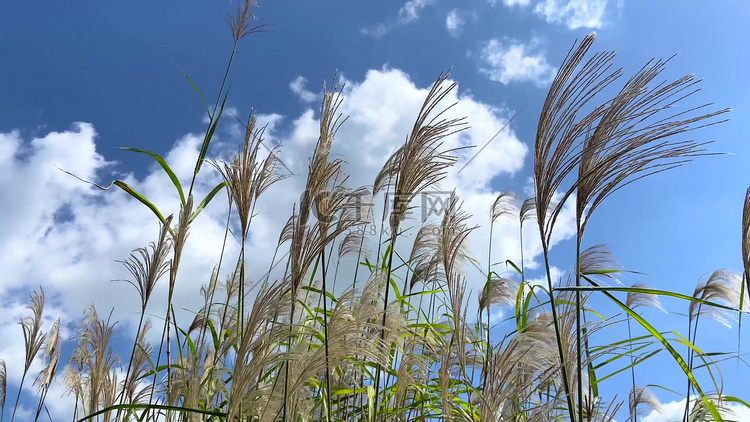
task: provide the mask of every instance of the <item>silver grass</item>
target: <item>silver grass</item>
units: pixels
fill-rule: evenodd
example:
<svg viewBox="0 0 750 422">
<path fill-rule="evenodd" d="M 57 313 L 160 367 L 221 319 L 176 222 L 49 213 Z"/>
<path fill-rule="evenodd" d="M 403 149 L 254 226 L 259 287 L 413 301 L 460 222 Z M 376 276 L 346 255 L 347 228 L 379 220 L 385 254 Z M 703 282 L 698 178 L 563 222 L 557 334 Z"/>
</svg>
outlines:
<svg viewBox="0 0 750 422">
<path fill-rule="evenodd" d="M 517 199 L 517 195 L 513 192 L 502 192 L 496 198 L 491 208 L 491 222 L 494 222 L 504 216 L 514 216 L 521 211 L 516 207 L 515 203 Z"/>
<path fill-rule="evenodd" d="M 731 271 L 722 269 L 714 271 L 708 279 L 699 282 L 693 294 L 693 297 L 707 301 L 714 302 L 737 308 L 739 307 L 741 279 L 740 276 Z M 691 322 L 700 316 L 705 316 L 719 322 L 728 327 L 730 326 L 726 311 L 712 306 L 705 306 L 697 302 L 691 302 L 689 308 L 689 314 Z"/>
<path fill-rule="evenodd" d="M 369 251 L 363 243 L 365 236 L 365 232 L 362 230 L 356 230 L 349 233 L 345 236 L 343 241 L 339 244 L 338 253 L 339 258 L 342 258 L 350 254 L 355 254 L 361 252 L 364 257 L 368 257 Z"/>
<path fill-rule="evenodd" d="M 580 144 L 580 139 L 599 118 L 606 109 L 605 105 L 598 106 L 582 117 L 577 116 L 596 95 L 619 77 L 621 70 L 610 72 L 611 62 L 614 57 L 614 52 L 598 52 L 577 70 L 595 39 L 595 33 L 586 36 L 579 45 L 573 47 L 564 61 L 551 86 L 542 110 L 537 130 L 534 154 L 534 178 L 536 211 L 543 247 L 547 248 L 555 220 L 564 205 L 564 200 L 553 207 L 553 197 L 564 180 L 580 164 L 581 154 L 577 148 Z"/>
<path fill-rule="evenodd" d="M 257 19 L 251 10 L 251 8 L 256 6 L 256 0 L 246 0 L 241 2 L 234 13 L 230 13 L 227 17 L 227 22 L 230 28 L 230 29 L 234 43 L 236 44 L 244 37 L 252 33 L 260 31 L 263 27 L 262 25 L 256 26 L 251 26 Z"/>
<path fill-rule="evenodd" d="M 637 292 L 628 292 L 626 302 L 626 304 L 632 311 L 640 307 L 647 307 L 656 309 L 661 311 L 666 312 L 659 300 L 658 295 L 654 294 Z M 649 288 L 644 284 L 635 283 L 632 287 L 637 288 Z"/>
<path fill-rule="evenodd" d="M 24 372 L 28 371 L 45 342 L 47 335 L 41 331 L 43 312 L 45 304 L 45 295 L 41 286 L 39 292 L 35 292 L 30 296 L 31 304 L 25 308 L 32 311 L 33 316 L 24 318 L 20 322 L 23 332 L 25 348 Z"/>
<path fill-rule="evenodd" d="M 150 362 L 153 352 L 152 346 L 146 341 L 146 337 L 152 325 L 150 320 L 146 320 L 136 340 L 136 347 L 131 366 L 131 371 L 123 381 L 122 389 L 127 402 L 131 404 L 143 403 L 147 397 L 150 385 L 139 385 L 139 381 L 143 375 L 147 373 L 150 367 Z"/>
<path fill-rule="evenodd" d="M 617 277 L 622 270 L 611 251 L 603 244 L 599 244 L 591 247 L 582 252 L 580 258 L 579 269 L 581 276 L 596 276 L 610 279 L 620 283 Z"/>
<path fill-rule="evenodd" d="M 535 200 L 536 198 L 532 196 L 524 200 L 521 207 L 519 211 L 519 220 L 522 226 L 526 221 L 531 219 L 536 218 L 536 204 Z"/>
<path fill-rule="evenodd" d="M 249 228 L 255 203 L 262 193 L 272 185 L 285 177 L 277 172 L 277 167 L 280 162 L 278 158 L 278 146 L 272 148 L 268 154 L 263 159 L 259 155 L 260 149 L 264 141 L 265 127 L 258 128 L 255 113 L 251 111 L 247 122 L 242 150 L 232 158 L 230 162 L 212 163 L 220 172 L 222 176 L 227 183 L 229 192 L 240 221 L 240 234 L 243 239 L 247 238 Z"/>
<path fill-rule="evenodd" d="M 630 408 L 635 410 L 634 414 L 637 416 L 642 416 L 648 414 L 653 410 L 663 414 L 663 408 L 661 403 L 649 388 L 645 387 L 633 387 L 630 392 L 629 399 Z M 631 421 L 635 422 L 635 420 Z"/>
<path fill-rule="evenodd" d="M 497 276 L 493 272 L 493 275 L 485 289 L 482 289 L 482 292 L 479 296 L 479 307 L 480 311 L 493 305 L 511 305 L 515 304 L 518 291 L 518 283 L 511 279 Z"/>
<path fill-rule="evenodd" d="M 534 180 L 536 213 L 547 273 L 548 288 L 552 304 L 552 314 L 559 358 L 563 362 L 561 369 L 564 388 L 569 412 L 574 413 L 573 401 L 569 381 L 566 353 L 560 340 L 563 336 L 558 321 L 557 311 L 554 302 L 554 291 L 552 281 L 549 275 L 549 260 L 548 253 L 550 240 L 555 222 L 565 202 L 563 199 L 553 207 L 553 199 L 562 183 L 581 162 L 580 140 L 605 111 L 606 105 L 596 106 L 582 117 L 577 116 L 596 95 L 620 76 L 620 69 L 610 73 L 611 62 L 614 56 L 614 52 L 601 52 L 596 54 L 577 70 L 595 38 L 595 34 L 591 33 L 577 46 L 573 47 L 564 61 L 551 86 L 544 104 L 537 129 L 534 153 Z M 581 351 L 573 355 L 581 368 Z M 578 390 L 578 398 L 581 403 L 582 387 L 579 381 Z M 573 192 L 573 186 L 564 194 L 564 200 Z M 582 419 L 582 410 L 579 406 L 578 419 Z M 575 302 L 580 301 L 578 294 Z M 577 311 L 575 321 L 579 319 Z"/>
<path fill-rule="evenodd" d="M 409 262 L 411 263 L 412 273 L 410 281 L 410 291 L 419 281 L 426 282 L 445 282 L 444 274 L 441 270 L 440 236 L 441 228 L 439 224 L 427 224 L 420 228 L 413 242 Z"/>
<path fill-rule="evenodd" d="M 32 311 L 33 316 L 22 318 L 19 323 L 22 328 L 24 339 L 25 352 L 24 367 L 20 384 L 13 411 L 11 418 L 12 422 L 14 419 L 21 393 L 27 373 L 43 345 L 46 339 L 46 335 L 41 330 L 45 298 L 43 289 L 40 287 L 39 292 L 34 291 L 30 297 L 31 304 L 26 307 Z"/>
<path fill-rule="evenodd" d="M 47 336 L 43 357 L 47 364 L 40 373 L 36 381 L 40 390 L 48 389 L 56 373 L 61 351 L 60 346 L 60 318 L 53 325 Z"/>
<path fill-rule="evenodd" d="M 157 281 L 170 269 L 171 261 L 167 259 L 171 248 L 171 241 L 168 236 L 173 215 L 169 215 L 161 226 L 159 238 L 156 243 L 152 242 L 145 248 L 136 248 L 127 259 L 123 261 L 119 261 L 130 273 L 135 280 L 125 280 L 135 287 L 139 294 L 141 301 L 141 309 L 144 313 Z"/>
<path fill-rule="evenodd" d="M 80 403 L 85 416 L 96 412 L 108 400 L 113 381 L 112 373 L 119 361 L 119 356 L 114 353 L 110 343 L 114 330 L 114 325 L 107 319 L 100 319 L 94 305 L 89 305 L 84 314 L 84 321 L 79 338 L 79 342 L 71 358 L 71 365 L 77 374 L 68 373 L 68 381 L 72 386 L 71 391 L 80 395 Z M 73 383 L 79 383 L 78 387 Z"/>
<path fill-rule="evenodd" d="M 461 265 L 467 258 L 465 252 L 465 241 L 469 234 L 479 226 L 468 226 L 467 222 L 472 216 L 461 208 L 463 204 L 459 200 L 454 190 L 447 202 L 441 226 L 440 247 L 443 269 L 448 281 L 455 271 L 462 273 Z"/>
<path fill-rule="evenodd" d="M 405 215 L 410 202 L 426 188 L 440 181 L 445 177 L 447 169 L 455 163 L 457 159 L 450 151 L 441 151 L 443 139 L 466 128 L 464 118 L 449 119 L 442 116 L 453 106 L 449 106 L 438 112 L 437 107 L 456 87 L 458 83 L 452 82 L 444 86 L 450 75 L 449 72 L 443 72 L 433 84 L 421 108 L 412 130 L 406 141 L 388 160 L 376 178 L 373 191 L 374 195 L 389 187 L 393 187 L 393 206 L 390 219 L 391 237 L 397 236 L 399 226 Z"/>
<path fill-rule="evenodd" d="M 693 141 L 673 141 L 668 139 L 677 135 L 722 122 L 709 120 L 714 117 L 726 113 L 727 109 L 696 115 L 692 114 L 711 105 L 707 104 L 680 111 L 672 111 L 678 104 L 698 91 L 694 86 L 701 81 L 696 80 L 693 75 L 688 75 L 669 83 L 661 82 L 650 88 L 650 83 L 663 72 L 668 60 L 650 62 L 631 78 L 609 104 L 592 133 L 587 134 L 580 163 L 576 197 L 577 216 L 581 237 L 593 212 L 607 197 L 621 188 L 641 178 L 680 166 L 697 156 L 705 155 L 704 144 Z"/>
</svg>

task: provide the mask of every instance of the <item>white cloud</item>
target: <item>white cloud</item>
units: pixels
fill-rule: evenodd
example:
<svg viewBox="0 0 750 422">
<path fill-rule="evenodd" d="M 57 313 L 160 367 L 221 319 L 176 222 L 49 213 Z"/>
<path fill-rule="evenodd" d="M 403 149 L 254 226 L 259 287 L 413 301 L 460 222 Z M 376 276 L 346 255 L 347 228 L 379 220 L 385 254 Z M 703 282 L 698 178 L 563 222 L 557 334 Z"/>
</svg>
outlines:
<svg viewBox="0 0 750 422">
<path fill-rule="evenodd" d="M 379 38 L 385 35 L 393 29 L 399 26 L 402 26 L 418 20 L 423 9 L 435 2 L 435 0 L 409 0 L 402 5 L 398 12 L 397 16 L 372 26 L 360 29 L 360 32 L 365 35 L 369 35 L 375 38 Z"/>
<path fill-rule="evenodd" d="M 299 98 L 302 102 L 307 103 L 313 102 L 319 99 L 319 95 L 312 92 L 306 89 L 307 80 L 303 76 L 299 76 L 289 83 L 289 87 Z"/>
<path fill-rule="evenodd" d="M 608 0 L 543 0 L 536 5 L 534 12 L 543 17 L 550 23 L 563 23 L 567 25 L 569 29 L 588 28 L 600 28 L 604 22 L 604 15 L 608 4 Z"/>
<path fill-rule="evenodd" d="M 448 14 L 446 18 L 446 28 L 453 37 L 457 37 L 461 35 L 464 26 L 466 22 L 460 15 L 458 9 L 452 9 Z"/>
<path fill-rule="evenodd" d="M 548 63 L 543 53 L 539 52 L 541 41 L 535 37 L 527 44 L 508 38 L 501 39 L 495 38 L 487 42 L 481 52 L 481 58 L 484 66 L 479 69 L 492 80 L 506 85 L 512 82 L 532 82 L 539 87 L 545 86 L 551 82 L 557 70 Z"/>
<path fill-rule="evenodd" d="M 643 422 L 668 422 L 676 420 L 682 420 L 684 414 L 685 404 L 685 399 L 678 401 L 673 401 L 662 405 L 663 409 L 662 414 L 654 410 L 641 420 Z M 727 404 L 726 409 L 720 410 L 725 421 L 750 421 L 750 409 L 744 406 L 737 404 Z"/>
<path fill-rule="evenodd" d="M 525 7 L 529 5 L 530 4 L 530 0 L 503 0 L 503 2 L 506 6 L 511 7 L 515 5 L 517 5 L 520 7 Z M 495 2 L 496 1 L 492 1 L 493 6 Z"/>
</svg>

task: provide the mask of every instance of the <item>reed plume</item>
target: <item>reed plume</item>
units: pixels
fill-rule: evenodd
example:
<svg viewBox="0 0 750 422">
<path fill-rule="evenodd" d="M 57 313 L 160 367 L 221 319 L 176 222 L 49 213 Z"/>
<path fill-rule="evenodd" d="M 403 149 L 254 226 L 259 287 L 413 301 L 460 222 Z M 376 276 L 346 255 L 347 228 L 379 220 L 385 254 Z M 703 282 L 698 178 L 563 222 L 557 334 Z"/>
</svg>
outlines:
<svg viewBox="0 0 750 422">
<path fill-rule="evenodd" d="M 60 358 L 61 349 L 60 346 L 60 318 L 53 325 L 49 332 L 47 337 L 43 355 L 46 365 L 36 378 L 35 383 L 39 385 L 40 397 L 34 421 L 38 420 L 40 414 L 43 408 L 45 400 L 51 384 L 56 374 Z"/>
<path fill-rule="evenodd" d="M 41 330 L 43 320 L 42 320 L 45 303 L 45 295 L 43 290 L 40 286 L 39 292 L 34 291 L 30 297 L 31 304 L 25 307 L 32 311 L 32 316 L 23 318 L 19 323 L 22 328 L 24 339 L 25 352 L 24 361 L 24 367 L 14 408 L 11 418 L 11 422 L 14 420 L 24 382 L 27 374 L 34 360 L 44 344 L 47 337 Z"/>
</svg>

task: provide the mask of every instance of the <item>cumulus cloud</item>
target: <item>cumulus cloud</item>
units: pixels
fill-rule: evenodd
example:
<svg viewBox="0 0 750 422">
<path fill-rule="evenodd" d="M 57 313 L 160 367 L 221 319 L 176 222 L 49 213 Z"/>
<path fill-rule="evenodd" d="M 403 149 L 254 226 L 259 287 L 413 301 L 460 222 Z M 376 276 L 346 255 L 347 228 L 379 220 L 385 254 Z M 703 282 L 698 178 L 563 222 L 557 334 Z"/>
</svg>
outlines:
<svg viewBox="0 0 750 422">
<path fill-rule="evenodd" d="M 433 4 L 436 0 L 409 0 L 401 6 L 396 17 L 388 19 L 385 21 L 369 27 L 362 28 L 360 31 L 362 34 L 371 36 L 375 38 L 379 38 L 385 35 L 392 30 L 397 27 L 409 24 L 419 19 L 422 10 L 428 6 Z"/>
<path fill-rule="evenodd" d="M 457 9 L 452 9 L 448 14 L 446 18 L 446 28 L 453 37 L 457 37 L 461 35 L 464 26 L 466 22 L 461 16 Z"/>
<path fill-rule="evenodd" d="M 302 76 L 299 76 L 289 83 L 289 87 L 293 93 L 297 95 L 300 100 L 305 103 L 310 103 L 318 100 L 319 96 L 313 92 L 306 89 L 307 79 Z"/>
<path fill-rule="evenodd" d="M 128 272 L 114 260 L 123 260 L 135 248 L 144 246 L 158 235 L 158 223 L 153 213 L 117 187 L 104 192 L 60 172 L 55 165 L 103 185 L 117 177 L 151 200 L 166 215 L 178 213 L 180 200 L 171 182 L 155 162 L 139 175 L 122 171 L 114 160 L 151 162 L 148 156 L 122 152 L 105 158 L 97 149 L 98 134 L 91 123 L 74 123 L 69 130 L 27 137 L 19 131 L 0 133 L 0 194 L 10 206 L 0 207 L 0 251 L 0 266 L 5 269 L 0 284 L 0 335 L 4 338 L 18 338 L 17 322 L 31 289 L 43 284 L 48 296 L 47 329 L 54 318 L 62 317 L 67 340 L 85 305 L 93 301 L 103 316 L 112 311 L 112 320 L 119 320 L 126 339 L 134 334 L 140 298 L 130 284 L 111 281 L 129 278 Z M 351 186 L 371 185 L 386 159 L 404 142 L 430 86 L 416 86 L 405 72 L 395 69 L 369 70 L 361 81 L 347 81 L 341 113 L 350 116 L 338 134 L 331 153 L 344 157 Z M 258 202 L 246 247 L 250 277 L 257 280 L 271 267 L 274 250 L 280 232 L 299 198 L 319 126 L 317 106 L 312 104 L 298 116 L 258 113 L 258 121 L 266 126 L 269 145 L 284 140 L 281 158 L 294 175 L 268 190 Z M 502 187 L 492 184 L 494 178 L 516 176 L 523 169 L 529 149 L 510 127 L 501 132 L 476 158 L 473 149 L 458 150 L 459 161 L 434 194 L 446 197 L 454 188 L 473 217 L 470 223 L 487 227 L 489 208 Z M 174 299 L 178 325 L 187 326 L 201 304 L 197 290 L 208 281 L 215 265 L 220 262 L 228 207 L 226 197 L 219 194 L 194 222 L 184 251 Z M 484 144 L 507 123 L 512 111 L 483 103 L 467 93 L 453 92 L 445 100 L 445 104 L 456 103 L 445 117 L 469 116 L 471 128 L 444 139 L 444 149 Z M 203 137 L 198 134 L 186 134 L 161 153 L 184 185 L 189 187 Z M 520 261 L 520 246 L 518 221 L 496 222 L 491 262 Z M 209 151 L 209 157 L 228 159 L 243 137 L 229 122 L 217 135 L 216 146 Z M 541 246 L 532 223 L 524 227 L 524 260 L 528 269 L 538 268 Z M 0 345 L 0 356 L 8 362 L 10 384 L 17 386 L 21 359 L 19 344 Z M 216 171 L 206 164 L 192 189 L 197 203 L 221 180 Z M 396 246 L 408 255 L 410 242 L 423 220 L 418 211 L 403 224 L 405 241 Z M 566 212 L 560 217 L 552 244 L 557 244 L 573 235 L 574 219 Z M 164 279 L 157 284 L 148 313 L 156 317 L 162 316 L 167 290 Z M 225 247 L 221 275 L 228 276 L 239 251 L 238 242 L 230 236 Z M 54 416 L 69 416 L 70 403 L 51 396 L 65 390 L 59 384 L 50 391 L 50 408 Z M 470 250 L 484 256 L 489 241 L 485 230 L 475 230 L 469 237 Z M 475 291 L 483 286 L 483 275 L 471 267 L 467 272 L 468 288 Z"/>
<path fill-rule="evenodd" d="M 588 28 L 600 28 L 604 22 L 604 15 L 608 4 L 608 0 L 544 0 L 537 3 L 533 12 L 542 17 L 549 23 L 564 23 L 569 29 Z"/>
<path fill-rule="evenodd" d="M 486 42 L 481 52 L 481 58 L 483 65 L 479 70 L 493 80 L 506 85 L 512 82 L 531 82 L 540 87 L 545 86 L 551 82 L 557 70 L 548 63 L 543 53 L 539 51 L 541 42 L 538 38 L 534 38 L 526 44 L 514 39 L 505 38 L 501 39 L 496 38 Z"/>
</svg>

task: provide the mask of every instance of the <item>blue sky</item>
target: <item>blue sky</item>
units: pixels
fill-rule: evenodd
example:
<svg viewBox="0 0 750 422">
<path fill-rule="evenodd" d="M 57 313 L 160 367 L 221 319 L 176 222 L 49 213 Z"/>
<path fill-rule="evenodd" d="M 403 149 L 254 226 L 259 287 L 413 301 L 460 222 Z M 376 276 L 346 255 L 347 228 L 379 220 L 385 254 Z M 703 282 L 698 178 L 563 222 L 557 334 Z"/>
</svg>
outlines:
<svg viewBox="0 0 750 422">
<path fill-rule="evenodd" d="M 740 271 L 740 218 L 745 189 L 750 185 L 748 135 L 749 83 L 747 79 L 750 4 L 745 2 L 585 0 L 395 0 L 375 2 L 261 0 L 256 13 L 269 32 L 252 35 L 241 42 L 232 72 L 229 105 L 242 119 L 252 106 L 269 126 L 269 138 L 284 145 L 282 157 L 294 171 L 302 170 L 313 145 L 318 92 L 336 71 L 349 87 L 344 111 L 351 115 L 336 151 L 347 157 L 354 182 L 371 183 L 374 171 L 406 134 L 426 88 L 443 69 L 452 68 L 452 79 L 459 81 L 459 111 L 468 115 L 472 130 L 455 143 L 481 145 L 518 110 L 518 117 L 463 174 L 450 177 L 445 186 L 455 185 L 479 223 L 486 224 L 487 205 L 499 191 L 528 189 L 535 127 L 549 82 L 574 40 L 596 29 L 595 50 L 618 50 L 616 62 L 630 76 L 651 58 L 676 55 L 665 74 L 673 78 L 692 72 L 704 80 L 693 104 L 715 101 L 717 108 L 732 107 L 731 122 L 695 133 L 695 139 L 716 141 L 710 149 L 733 154 L 701 159 L 681 169 L 651 178 L 618 193 L 598 210 L 584 240 L 588 246 L 606 242 L 624 268 L 648 274 L 625 279 L 690 294 L 699 279 L 722 267 Z M 119 146 L 141 147 L 167 156 L 181 178 L 189 178 L 198 141 L 204 126 L 201 103 L 180 70 L 185 70 L 208 98 L 215 96 L 232 45 L 224 17 L 238 1 L 136 2 L 2 2 L 0 8 L 0 193 L 7 204 L 0 209 L 0 250 L 9 251 L 0 261 L 7 274 L 0 282 L 2 338 L 18 338 L 16 319 L 33 287 L 43 285 L 50 298 L 50 316 L 65 318 L 68 336 L 85 304 L 94 299 L 102 311 L 113 306 L 124 327 L 133 316 L 135 293 L 110 280 L 124 276 L 112 261 L 153 239 L 157 227 L 151 216 L 118 192 L 97 193 L 61 175 L 50 162 L 105 184 L 115 177 L 125 177 L 167 209 L 176 203 L 169 187 L 147 159 L 114 149 Z M 205 275 L 185 281 L 184 307 L 192 307 L 197 286 L 208 279 L 222 233 L 223 204 L 216 204 L 192 236 L 203 240 L 191 250 L 193 273 Z M 268 216 L 253 233 L 253 245 L 264 268 L 271 259 L 266 240 L 275 239 L 296 198 L 285 192 L 262 207 Z M 493 260 L 516 259 L 515 227 L 501 223 Z M 735 345 L 736 331 L 708 321 L 698 343 Z M 239 140 L 230 118 L 220 131 L 213 157 L 227 157 Z M 665 357 L 642 367 L 659 382 L 671 383 L 679 368 Z M 571 266 L 569 234 L 562 228 L 551 263 L 564 273 Z M 737 374 L 733 363 L 724 372 L 728 392 L 739 395 L 747 367 Z M 668 329 L 686 330 L 685 321 L 652 313 Z M 472 244 L 482 257 L 486 246 L 485 231 L 473 235 Z M 534 277 L 538 277 L 538 250 L 527 256 Z M 198 190 L 207 191 L 218 176 L 207 173 Z M 13 362 L 11 347 L 0 345 L 0 357 Z M 666 301 L 669 310 L 686 312 L 684 305 Z M 666 403 L 680 398 L 658 392 Z M 11 383 L 17 382 L 17 369 L 9 370 Z M 65 413 L 65 400 L 58 400 L 57 411 Z"/>
</svg>

